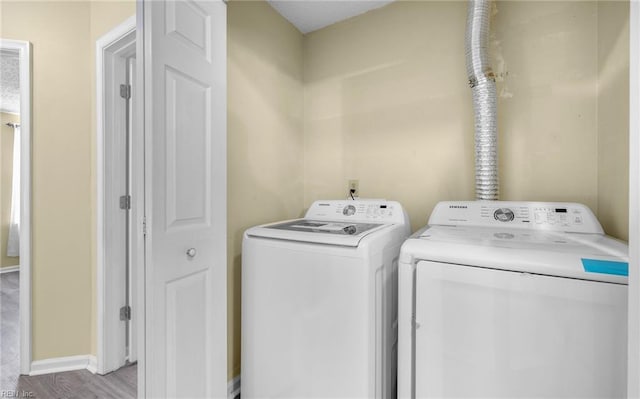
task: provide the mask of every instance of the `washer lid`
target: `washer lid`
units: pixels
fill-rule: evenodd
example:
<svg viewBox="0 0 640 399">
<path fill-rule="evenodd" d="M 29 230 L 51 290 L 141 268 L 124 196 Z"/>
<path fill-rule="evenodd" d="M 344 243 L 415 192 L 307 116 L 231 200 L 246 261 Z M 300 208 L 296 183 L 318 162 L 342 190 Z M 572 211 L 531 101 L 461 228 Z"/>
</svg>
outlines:
<svg viewBox="0 0 640 399">
<path fill-rule="evenodd" d="M 402 246 L 403 262 L 423 260 L 555 276 L 583 279 L 587 280 L 627 284 L 628 248 L 625 243 L 602 234 L 562 233 L 564 232 L 525 230 L 512 228 L 443 226 L 432 226 L 417 233 Z"/>
<path fill-rule="evenodd" d="M 264 225 L 252 228 L 247 231 L 247 235 L 250 236 L 285 240 L 354 247 L 358 246 L 361 239 L 371 233 L 391 225 L 389 224 L 365 223 L 338 221 L 327 221 L 304 219 L 297 219 L 288 221 Z"/>
</svg>

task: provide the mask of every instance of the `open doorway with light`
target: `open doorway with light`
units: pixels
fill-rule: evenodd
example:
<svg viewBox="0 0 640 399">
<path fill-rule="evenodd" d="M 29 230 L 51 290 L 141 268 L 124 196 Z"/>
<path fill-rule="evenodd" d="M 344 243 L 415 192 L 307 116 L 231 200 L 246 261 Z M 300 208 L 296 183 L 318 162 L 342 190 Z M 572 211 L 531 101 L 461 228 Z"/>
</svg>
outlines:
<svg viewBox="0 0 640 399">
<path fill-rule="evenodd" d="M 29 372 L 31 360 L 31 267 L 30 263 L 31 245 L 30 214 L 31 207 L 30 184 L 30 165 L 31 159 L 30 132 L 31 120 L 30 97 L 31 89 L 30 58 L 31 44 L 26 41 L 0 39 L 0 213 L 0 306 L 1 314 L 0 351 L 2 355 L 2 362 L 0 372 L 0 385 L 6 392 L 19 391 L 19 375 Z"/>
<path fill-rule="evenodd" d="M 138 358 L 136 333 L 138 316 L 135 300 L 135 264 L 140 265 L 139 256 L 141 246 L 132 230 L 141 224 L 136 222 L 136 216 L 142 208 L 142 188 L 135 176 L 142 174 L 140 159 L 132 150 L 135 137 L 134 123 L 136 88 L 136 26 L 135 17 L 131 17 L 99 39 L 96 44 L 97 110 L 97 305 L 97 373 L 105 374 L 136 363 Z"/>
</svg>

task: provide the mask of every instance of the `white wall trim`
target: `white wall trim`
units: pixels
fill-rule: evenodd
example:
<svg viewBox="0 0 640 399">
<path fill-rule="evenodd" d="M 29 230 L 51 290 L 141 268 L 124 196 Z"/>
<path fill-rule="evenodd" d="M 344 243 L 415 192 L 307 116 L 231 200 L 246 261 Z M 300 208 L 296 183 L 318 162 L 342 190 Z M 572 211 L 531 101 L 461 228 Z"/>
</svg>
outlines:
<svg viewBox="0 0 640 399">
<path fill-rule="evenodd" d="M 137 0 L 136 5 L 136 51 L 137 57 L 136 70 L 138 95 L 134 97 L 134 107 L 138 110 L 133 121 L 135 125 L 133 130 L 139 133 L 132 138 L 132 165 L 133 171 L 132 176 L 132 186 L 141 186 L 142 190 L 138 198 L 132 198 L 132 219 L 137 224 L 144 227 L 145 219 L 145 179 L 144 104 L 144 72 L 145 68 L 144 45 L 144 0 Z M 135 318 L 136 322 L 136 336 L 138 364 L 137 375 L 137 398 L 146 398 L 146 383 L 147 379 L 146 356 L 146 274 L 146 263 L 145 238 L 143 229 L 133 229 L 132 244 L 136 249 L 137 258 L 132 259 L 133 274 L 135 274 L 134 299 L 137 309 Z"/>
<path fill-rule="evenodd" d="M 242 376 L 238 375 L 228 382 L 228 399 L 233 399 L 240 395 L 241 391 L 241 377 Z"/>
<path fill-rule="evenodd" d="M 78 356 L 73 356 L 53 358 L 35 361 L 31 362 L 31 371 L 28 375 L 32 376 L 70 371 L 88 369 L 92 361 L 95 357 L 91 355 L 76 355 Z"/>
<path fill-rule="evenodd" d="M 136 28 L 136 17 L 132 16 L 97 40 L 96 45 L 96 163 L 97 182 L 96 186 L 97 212 L 96 219 L 97 239 L 96 262 L 97 271 L 96 275 L 97 299 L 97 351 L 96 370 L 100 375 L 114 370 L 113 362 L 109 357 L 113 344 L 109 342 L 109 337 L 115 337 L 112 333 L 115 327 L 106 321 L 107 309 L 112 309 L 107 283 L 111 280 L 108 275 L 109 271 L 105 268 L 107 249 L 105 245 L 105 234 L 107 226 L 105 222 L 105 180 L 107 176 L 105 150 L 105 128 L 107 120 L 105 98 L 107 91 L 105 73 L 105 64 L 108 60 L 107 50 L 115 45 L 124 38 L 135 32 Z"/>
<path fill-rule="evenodd" d="M 18 271 L 20 270 L 20 265 L 14 265 L 16 266 L 11 266 L 0 268 L 0 274 L 8 273 Z"/>
<path fill-rule="evenodd" d="M 93 374 L 96 374 L 97 372 L 97 357 L 93 355 L 88 355 L 89 361 L 87 366 L 86 369 Z"/>
<path fill-rule="evenodd" d="M 630 42 L 629 111 L 629 209 L 629 265 L 628 296 L 628 356 L 627 379 L 627 398 L 640 398 L 640 254 L 640 101 L 640 30 L 640 1 L 632 0 L 630 4 Z"/>
<path fill-rule="evenodd" d="M 20 309 L 20 374 L 30 374 L 32 351 L 32 343 L 31 318 L 32 314 L 31 295 L 31 139 L 32 135 L 31 126 L 32 121 L 31 108 L 31 42 L 24 41 L 0 39 L 0 49 L 8 49 L 18 51 L 20 60 L 20 114 L 21 136 L 21 181 L 20 244 L 20 259 L 21 267 L 19 303 Z"/>
</svg>

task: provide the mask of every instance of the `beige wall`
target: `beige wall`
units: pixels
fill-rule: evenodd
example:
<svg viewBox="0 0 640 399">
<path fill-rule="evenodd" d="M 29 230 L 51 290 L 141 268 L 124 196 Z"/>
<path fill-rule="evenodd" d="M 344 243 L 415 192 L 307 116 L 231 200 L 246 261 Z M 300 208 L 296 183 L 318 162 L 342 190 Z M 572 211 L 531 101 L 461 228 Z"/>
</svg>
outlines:
<svg viewBox="0 0 640 399">
<path fill-rule="evenodd" d="M 598 204 L 597 177 L 597 4 L 593 2 L 506 2 L 497 2 L 498 12 L 494 19 L 494 62 L 499 80 L 497 87 L 501 95 L 498 103 L 502 199 L 518 200 L 567 201 L 584 203 L 596 213 Z"/>
<path fill-rule="evenodd" d="M 346 198 L 348 179 L 359 179 L 361 197 L 395 199 L 407 207 L 414 229 L 424 225 L 433 206 L 439 199 L 473 199 L 473 140 L 471 99 L 466 80 L 464 50 L 464 22 L 466 15 L 466 2 L 401 2 L 390 5 L 306 35 L 304 60 L 305 86 L 304 132 L 305 138 L 305 207 L 318 198 Z"/>
<path fill-rule="evenodd" d="M 86 354 L 90 352 L 91 288 L 91 266 L 90 137 L 90 81 L 89 2 L 2 2 L 1 37 L 6 38 L 31 41 L 32 45 L 33 64 L 32 133 L 32 276 L 33 359 Z"/>
<path fill-rule="evenodd" d="M 7 113 L 0 113 L 0 172 L 0 268 L 19 265 L 19 257 L 7 257 L 7 243 L 11 209 L 13 162 L 14 129 L 6 125 L 6 123 L 19 123 L 20 119 L 18 115 Z"/>
<path fill-rule="evenodd" d="M 33 256 L 32 260 L 33 320 L 33 360 L 91 353 L 95 351 L 94 255 L 94 201 L 95 175 L 93 171 L 93 112 L 92 88 L 95 64 L 94 55 L 95 37 L 120 22 L 122 15 L 131 15 L 134 8 L 130 2 L 122 8 L 120 3 L 46 1 L 42 2 L 1 2 L 0 36 L 8 39 L 27 40 L 32 43 L 32 80 L 33 94 L 32 149 L 33 185 L 32 212 Z"/>
<path fill-rule="evenodd" d="M 473 116 L 470 90 L 467 86 L 464 57 L 465 2 L 397 2 L 385 7 L 307 35 L 305 41 L 305 206 L 317 198 L 341 197 L 346 194 L 347 179 L 360 179 L 361 196 L 398 199 L 408 209 L 414 230 L 424 225 L 435 203 L 444 199 L 473 199 Z M 598 5 L 594 2 L 507 2 L 496 2 L 491 38 L 494 69 L 498 77 L 499 148 L 500 160 L 501 198 L 507 200 L 575 201 L 585 203 L 597 212 L 598 208 Z M 615 198 L 626 196 L 625 181 L 608 194 Z M 619 147 L 609 155 L 618 158 L 624 149 Z M 615 217 L 626 219 L 626 208 Z"/>
<path fill-rule="evenodd" d="M 628 240 L 628 194 L 629 160 L 628 153 L 629 123 L 629 2 L 599 2 L 598 7 L 598 100 L 598 215 L 606 231 L 624 240 Z"/>
<path fill-rule="evenodd" d="M 299 217 L 303 211 L 302 95 L 302 35 L 264 1 L 233 1 L 228 4 L 228 252 L 228 303 L 229 379 L 240 373 L 240 276 L 242 235 L 245 229 L 254 225 L 272 221 Z"/>
</svg>

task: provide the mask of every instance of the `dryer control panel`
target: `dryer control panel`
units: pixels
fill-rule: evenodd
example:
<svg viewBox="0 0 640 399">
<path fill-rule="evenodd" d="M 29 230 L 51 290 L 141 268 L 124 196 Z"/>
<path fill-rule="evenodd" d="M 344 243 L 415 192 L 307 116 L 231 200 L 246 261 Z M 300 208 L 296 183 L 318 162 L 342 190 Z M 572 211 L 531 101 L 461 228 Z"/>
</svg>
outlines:
<svg viewBox="0 0 640 399">
<path fill-rule="evenodd" d="M 437 204 L 429 220 L 429 225 L 470 226 L 503 227 L 569 232 L 603 234 L 603 229 L 595 216 L 587 206 L 576 203 L 505 201 L 445 201 Z"/>
<path fill-rule="evenodd" d="M 397 201 L 375 200 L 339 200 L 315 201 L 309 208 L 305 216 L 306 219 L 319 220 L 346 221 L 364 221 L 374 223 L 394 223 L 401 224 L 408 223 L 405 212 L 402 206 Z"/>
</svg>

